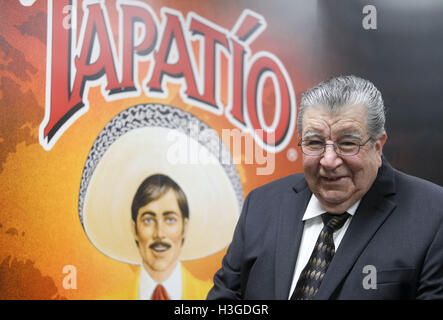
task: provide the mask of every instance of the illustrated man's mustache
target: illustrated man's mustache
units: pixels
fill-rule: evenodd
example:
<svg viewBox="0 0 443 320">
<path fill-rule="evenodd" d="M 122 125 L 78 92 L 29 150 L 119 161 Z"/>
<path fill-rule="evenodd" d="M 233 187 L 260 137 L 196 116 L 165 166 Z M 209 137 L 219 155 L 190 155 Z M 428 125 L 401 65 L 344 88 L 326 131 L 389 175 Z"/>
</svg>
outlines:
<svg viewBox="0 0 443 320">
<path fill-rule="evenodd" d="M 171 246 L 171 245 L 165 242 L 159 241 L 157 241 L 153 243 L 148 247 L 156 251 L 164 251 L 168 250 Z"/>
</svg>

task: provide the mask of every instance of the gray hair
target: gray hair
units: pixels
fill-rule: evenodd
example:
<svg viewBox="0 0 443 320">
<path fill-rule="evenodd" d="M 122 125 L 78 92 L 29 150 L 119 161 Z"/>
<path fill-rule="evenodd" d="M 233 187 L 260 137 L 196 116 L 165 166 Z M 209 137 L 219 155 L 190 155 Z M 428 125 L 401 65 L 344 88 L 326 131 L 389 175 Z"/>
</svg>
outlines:
<svg viewBox="0 0 443 320">
<path fill-rule="evenodd" d="M 298 117 L 298 133 L 301 138 L 303 116 L 306 108 L 313 106 L 321 106 L 329 109 L 331 113 L 336 111 L 347 105 L 362 105 L 366 107 L 367 111 L 367 129 L 372 141 L 375 142 L 385 131 L 385 108 L 380 91 L 370 81 L 351 75 L 349 76 L 343 76 L 329 79 L 308 90 L 302 95 L 301 100 L 300 109 Z"/>
</svg>

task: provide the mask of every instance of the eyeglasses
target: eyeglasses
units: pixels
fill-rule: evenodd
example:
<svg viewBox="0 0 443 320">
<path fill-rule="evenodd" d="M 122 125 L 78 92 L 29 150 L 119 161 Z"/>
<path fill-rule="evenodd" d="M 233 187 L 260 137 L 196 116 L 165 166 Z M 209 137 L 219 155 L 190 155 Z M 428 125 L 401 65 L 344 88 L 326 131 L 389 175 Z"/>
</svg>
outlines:
<svg viewBox="0 0 443 320">
<path fill-rule="evenodd" d="M 333 146 L 334 150 L 337 155 L 344 156 L 352 156 L 358 154 L 360 150 L 360 147 L 365 145 L 373 138 L 370 138 L 361 145 L 360 140 L 356 139 L 351 139 L 347 138 L 333 143 L 326 143 L 319 139 L 314 138 L 310 139 L 302 140 L 297 145 L 301 147 L 303 154 L 310 156 L 320 156 L 325 152 L 327 144 Z"/>
</svg>

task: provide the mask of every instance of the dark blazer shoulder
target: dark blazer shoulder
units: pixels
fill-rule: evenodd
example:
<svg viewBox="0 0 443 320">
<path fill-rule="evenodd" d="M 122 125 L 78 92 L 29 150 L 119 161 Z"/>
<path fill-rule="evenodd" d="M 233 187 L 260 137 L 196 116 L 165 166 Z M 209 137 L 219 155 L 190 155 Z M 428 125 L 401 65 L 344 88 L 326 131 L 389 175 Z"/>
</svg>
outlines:
<svg viewBox="0 0 443 320">
<path fill-rule="evenodd" d="M 418 192 L 422 191 L 424 193 L 430 192 L 434 195 L 438 195 L 443 196 L 443 187 L 432 182 L 406 173 L 396 169 L 394 169 L 395 175 L 396 181 L 397 179 L 397 184 L 401 191 L 402 187 L 414 188 L 413 189 Z M 442 200 L 443 202 L 443 197 Z"/>
<path fill-rule="evenodd" d="M 296 173 L 298 174 L 293 174 L 273 181 L 259 187 L 258 187 L 250 192 L 260 195 L 272 195 L 276 193 L 298 191 L 308 187 L 303 173 Z"/>
<path fill-rule="evenodd" d="M 433 217 L 437 219 L 440 223 L 443 222 L 443 187 L 427 180 L 407 174 L 401 171 L 394 169 L 396 190 L 396 198 L 398 203 L 406 202 L 410 207 L 411 209 L 415 209 L 424 214 L 429 218 Z"/>
<path fill-rule="evenodd" d="M 245 200 L 240 220 L 240 224 L 247 226 L 247 225 L 251 226 L 257 236 L 261 234 L 256 230 L 265 230 L 272 224 L 276 224 L 278 220 L 277 216 L 281 213 L 291 209 L 287 207 L 287 200 L 295 201 L 296 190 L 303 190 L 308 188 L 303 174 L 299 173 L 278 179 L 263 185 L 251 191 Z"/>
</svg>

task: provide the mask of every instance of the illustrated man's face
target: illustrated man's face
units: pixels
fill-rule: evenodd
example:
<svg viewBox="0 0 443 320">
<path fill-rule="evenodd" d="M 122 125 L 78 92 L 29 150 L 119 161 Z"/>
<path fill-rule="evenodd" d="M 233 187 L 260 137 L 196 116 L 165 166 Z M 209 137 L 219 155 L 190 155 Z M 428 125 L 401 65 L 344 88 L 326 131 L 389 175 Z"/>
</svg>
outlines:
<svg viewBox="0 0 443 320">
<path fill-rule="evenodd" d="M 169 275 L 175 267 L 178 260 L 182 245 L 186 234 L 188 219 L 183 219 L 182 213 L 179 207 L 174 191 L 171 189 L 158 199 L 149 203 L 138 210 L 137 219 L 136 223 L 133 222 L 135 240 L 138 241 L 138 245 L 145 269 L 155 278 L 160 278 L 164 280 L 162 275 Z"/>
<path fill-rule="evenodd" d="M 384 134 L 376 141 L 375 145 L 370 142 L 361 147 L 358 154 L 351 156 L 338 156 L 332 146 L 327 146 L 323 155 L 317 156 L 310 156 L 303 154 L 303 167 L 306 180 L 311 190 L 317 197 L 325 210 L 332 213 L 341 213 L 345 211 L 368 191 L 375 179 L 382 162 L 381 158 L 383 145 L 388 137 Z M 367 112 L 365 106 L 346 106 L 338 112 L 332 114 L 325 108 L 321 106 L 314 106 L 306 109 L 302 125 L 302 140 L 306 137 L 322 138 L 325 143 L 332 143 L 349 136 L 359 138 L 362 144 L 369 138 L 366 122 Z"/>
</svg>

